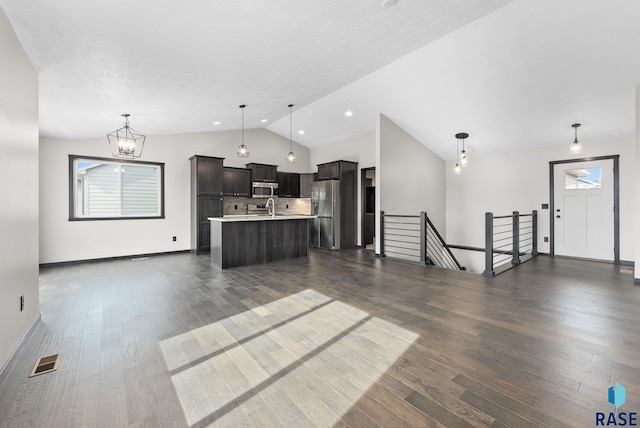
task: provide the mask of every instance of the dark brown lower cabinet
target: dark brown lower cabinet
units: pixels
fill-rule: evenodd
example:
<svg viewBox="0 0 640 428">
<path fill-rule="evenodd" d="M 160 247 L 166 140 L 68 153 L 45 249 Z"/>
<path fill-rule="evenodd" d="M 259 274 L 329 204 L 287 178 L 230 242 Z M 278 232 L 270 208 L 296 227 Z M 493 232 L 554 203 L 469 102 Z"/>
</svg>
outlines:
<svg viewBox="0 0 640 428">
<path fill-rule="evenodd" d="M 203 254 L 210 251 L 210 227 L 208 217 L 223 217 L 223 198 L 219 196 L 197 196 L 196 199 L 197 222 L 198 226 L 197 230 L 193 231 L 197 244 L 195 250 L 196 254 Z"/>
</svg>

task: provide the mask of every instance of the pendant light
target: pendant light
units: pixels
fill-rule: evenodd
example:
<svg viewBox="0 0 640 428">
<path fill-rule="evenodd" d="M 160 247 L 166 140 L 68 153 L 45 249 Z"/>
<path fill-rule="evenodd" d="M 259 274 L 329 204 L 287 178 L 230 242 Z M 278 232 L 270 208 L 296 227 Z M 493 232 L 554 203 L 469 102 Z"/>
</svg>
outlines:
<svg viewBox="0 0 640 428">
<path fill-rule="evenodd" d="M 290 104 L 288 106 L 290 110 L 290 142 L 290 150 L 285 159 L 287 163 L 295 163 L 297 159 L 295 154 L 293 153 L 292 148 L 292 109 L 294 105 Z"/>
<path fill-rule="evenodd" d="M 240 108 L 242 113 L 241 118 L 241 145 L 238 147 L 237 156 L 241 158 L 248 158 L 250 153 L 247 147 L 244 143 L 244 108 L 247 106 L 243 104 L 238 107 Z"/>
<path fill-rule="evenodd" d="M 455 133 L 456 143 L 456 164 L 454 169 L 454 173 L 458 176 L 461 172 L 461 166 L 468 166 L 468 157 L 465 150 L 465 139 L 469 137 L 469 133 Z M 459 152 L 459 144 L 462 139 L 462 152 Z"/>
<path fill-rule="evenodd" d="M 577 123 L 571 125 L 574 129 L 575 133 L 575 137 L 573 142 L 571 143 L 569 151 L 572 154 L 577 154 L 582 153 L 582 146 L 577 137 L 577 128 L 581 126 L 581 124 Z"/>
<path fill-rule="evenodd" d="M 466 153 L 465 146 L 465 142 L 466 138 L 468 138 L 469 134 L 467 133 L 459 133 L 454 136 L 458 139 L 462 139 L 462 150 L 460 154 L 460 165 L 465 168 L 468 164 L 468 157 Z"/>
<path fill-rule="evenodd" d="M 146 136 L 135 131 L 130 125 L 128 118 L 129 114 L 120 115 L 126 119 L 123 127 L 108 134 L 107 135 L 111 151 L 114 157 L 135 159 L 141 156 Z"/>
</svg>

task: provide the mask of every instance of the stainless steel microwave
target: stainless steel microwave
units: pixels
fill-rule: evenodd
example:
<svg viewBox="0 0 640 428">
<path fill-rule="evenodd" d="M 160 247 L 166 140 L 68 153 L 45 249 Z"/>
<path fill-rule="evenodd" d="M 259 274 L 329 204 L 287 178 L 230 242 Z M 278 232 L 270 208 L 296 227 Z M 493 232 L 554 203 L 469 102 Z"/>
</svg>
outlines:
<svg viewBox="0 0 640 428">
<path fill-rule="evenodd" d="M 278 183 L 266 182 L 252 182 L 252 196 L 255 198 L 267 198 L 277 196 L 278 192 Z"/>
</svg>

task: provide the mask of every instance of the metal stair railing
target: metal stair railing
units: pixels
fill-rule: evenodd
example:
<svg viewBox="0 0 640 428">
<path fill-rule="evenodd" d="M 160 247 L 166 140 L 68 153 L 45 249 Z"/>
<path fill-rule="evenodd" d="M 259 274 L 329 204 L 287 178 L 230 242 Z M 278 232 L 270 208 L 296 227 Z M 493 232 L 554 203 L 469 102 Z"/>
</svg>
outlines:
<svg viewBox="0 0 640 428">
<path fill-rule="evenodd" d="M 381 210 L 380 241 L 381 250 L 380 255 L 382 256 L 412 261 L 428 265 L 457 270 L 466 270 L 457 260 L 446 243 L 429 218 L 426 212 L 422 212 L 418 215 L 404 215 L 386 214 Z"/>
<path fill-rule="evenodd" d="M 425 238 L 426 254 L 426 261 L 440 267 L 457 270 L 466 270 L 458 261 L 450 249 L 431 221 L 426 215 L 426 213 L 420 213 L 423 214 L 427 225 Z"/>
<path fill-rule="evenodd" d="M 538 255 L 537 240 L 537 211 L 533 210 L 530 214 L 521 214 L 517 211 L 513 211 L 512 215 L 495 216 L 490 212 L 485 213 L 485 269 L 482 276 L 492 277 L 528 260 Z"/>
</svg>

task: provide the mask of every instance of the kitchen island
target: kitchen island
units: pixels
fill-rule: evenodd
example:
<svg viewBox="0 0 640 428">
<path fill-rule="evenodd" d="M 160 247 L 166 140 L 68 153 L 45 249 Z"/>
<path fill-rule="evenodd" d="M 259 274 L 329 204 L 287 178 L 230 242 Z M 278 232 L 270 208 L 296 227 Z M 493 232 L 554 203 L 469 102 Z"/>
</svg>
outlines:
<svg viewBox="0 0 640 428">
<path fill-rule="evenodd" d="M 264 263 L 292 258 L 307 257 L 309 244 L 309 220 L 316 217 L 307 215 L 278 215 L 274 216 L 258 215 L 212 217 L 208 218 L 211 230 L 211 260 L 213 265 L 223 269 L 240 266 Z"/>
</svg>

